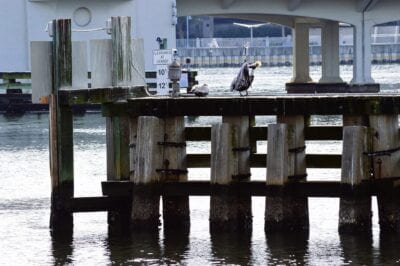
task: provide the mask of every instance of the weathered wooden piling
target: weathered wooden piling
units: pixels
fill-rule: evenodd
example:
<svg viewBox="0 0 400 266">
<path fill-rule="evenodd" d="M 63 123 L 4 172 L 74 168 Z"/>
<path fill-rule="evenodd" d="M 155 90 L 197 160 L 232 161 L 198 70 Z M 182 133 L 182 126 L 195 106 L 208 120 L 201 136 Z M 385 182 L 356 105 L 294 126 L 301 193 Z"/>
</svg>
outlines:
<svg viewBox="0 0 400 266">
<path fill-rule="evenodd" d="M 389 231 L 400 232 L 400 185 L 399 181 L 400 173 L 400 149 L 399 132 L 398 115 L 372 115 L 370 118 L 370 125 L 372 129 L 373 143 L 373 152 L 369 154 L 373 159 L 373 172 L 378 191 L 377 194 L 380 230 L 384 231 Z"/>
<path fill-rule="evenodd" d="M 341 178 L 343 194 L 340 199 L 339 220 L 339 232 L 343 233 L 366 232 L 371 231 L 372 222 L 371 221 L 372 216 L 371 207 L 371 197 L 368 188 L 368 182 L 370 178 L 370 160 L 366 154 L 371 150 L 371 141 L 369 131 L 367 127 L 357 126 L 347 126 L 343 128 L 343 146 L 342 159 Z"/>
<path fill-rule="evenodd" d="M 134 159 L 135 170 L 134 171 L 133 180 L 135 187 L 133 194 L 131 221 L 131 226 L 133 230 L 149 229 L 156 230 L 160 224 L 159 217 L 160 216 L 159 211 L 160 195 L 155 192 L 154 185 L 158 184 L 160 180 L 160 175 L 156 169 L 160 169 L 163 163 L 162 146 L 158 144 L 163 138 L 163 124 L 160 118 L 144 116 L 138 119 L 136 146 L 136 155 Z"/>
<path fill-rule="evenodd" d="M 52 24 L 53 30 L 53 42 L 52 46 L 53 54 L 52 60 L 53 64 L 52 87 L 52 92 L 50 96 L 49 107 L 50 112 L 49 117 L 50 125 L 50 166 L 52 190 L 51 199 L 51 207 L 50 226 L 55 234 L 57 231 L 72 232 L 73 221 L 73 217 L 71 212 L 67 210 L 66 204 L 73 197 L 74 191 L 73 151 L 73 119 L 71 106 L 65 103 L 61 103 L 59 97 L 59 91 L 62 89 L 69 89 L 72 85 L 72 65 L 71 30 L 71 20 L 67 19 L 61 19 L 59 20 L 53 20 Z"/>
<path fill-rule="evenodd" d="M 306 207 L 304 200 L 298 202 L 296 198 L 289 191 L 287 186 L 289 181 L 289 174 L 294 173 L 293 169 L 294 165 L 291 166 L 289 152 L 289 143 L 293 142 L 293 131 L 289 130 L 290 126 L 280 123 L 282 124 L 270 124 L 268 127 L 268 140 L 267 175 L 266 182 L 268 186 L 273 186 L 280 192 L 279 195 L 270 196 L 266 196 L 265 219 L 265 232 L 287 231 L 308 230 L 308 210 L 304 208 Z"/>
<path fill-rule="evenodd" d="M 226 123 L 220 123 L 212 126 L 211 133 L 211 160 L 210 164 L 211 170 L 211 183 L 214 187 L 215 193 L 212 193 L 210 200 L 210 231 L 231 231 L 238 230 L 240 227 L 238 213 L 238 207 L 236 204 L 236 197 L 231 188 L 234 177 L 238 175 L 238 153 L 234 151 L 234 148 L 238 147 L 238 137 L 237 128 L 233 125 Z"/>
<path fill-rule="evenodd" d="M 306 149 L 304 132 L 306 121 L 305 117 L 301 115 L 294 115 L 292 116 L 277 116 L 277 123 L 284 123 L 288 125 L 288 160 L 287 164 L 288 170 L 288 180 L 292 183 L 307 181 L 306 160 Z M 303 196 L 290 195 L 288 198 L 289 204 L 294 217 L 297 217 L 295 221 L 297 223 L 296 228 L 298 229 L 307 230 L 309 226 L 308 198 Z"/>
<path fill-rule="evenodd" d="M 251 154 L 256 146 L 256 142 L 252 143 L 250 141 L 250 126 L 254 121 L 254 117 L 244 116 L 223 116 L 223 122 L 233 125 L 237 132 L 238 141 L 237 146 L 233 148 L 233 151 L 237 153 L 238 166 L 238 170 L 237 175 L 233 177 L 233 181 L 237 186 L 239 182 L 245 182 L 250 181 L 251 176 L 250 161 Z M 236 195 L 235 204 L 236 209 L 237 207 L 237 213 L 239 229 L 244 230 L 252 230 L 252 203 L 251 196 L 243 195 Z"/>
<path fill-rule="evenodd" d="M 179 181 L 184 182 L 188 180 L 187 174 L 186 149 L 185 135 L 184 133 L 185 127 L 184 116 L 179 117 L 168 117 L 163 119 L 164 128 L 163 140 L 158 143 L 162 148 L 163 159 L 162 168 L 158 170 L 162 177 L 162 182 L 175 181 Z M 163 213 L 164 229 L 167 231 L 188 231 L 190 227 L 189 196 L 162 196 L 163 208 Z"/>
<path fill-rule="evenodd" d="M 130 152 L 129 146 L 130 142 L 129 120 L 128 116 L 126 114 L 119 116 L 106 117 L 106 133 L 107 155 L 107 180 L 130 180 L 130 162 L 129 158 Z M 132 63 L 131 42 L 131 17 L 111 17 L 111 59 L 105 55 L 99 58 L 105 62 L 111 60 L 111 68 L 100 68 L 100 70 L 110 71 L 111 75 L 111 84 L 106 85 L 115 87 L 120 86 L 127 86 L 131 84 L 131 67 Z M 109 212 L 108 219 L 111 231 L 117 232 L 123 230 L 129 226 L 129 209 L 118 212 Z M 107 73 L 104 78 L 100 76 L 95 77 L 100 79 L 98 82 L 109 82 Z M 107 51 L 107 44 L 105 43 L 99 47 L 101 52 Z"/>
</svg>

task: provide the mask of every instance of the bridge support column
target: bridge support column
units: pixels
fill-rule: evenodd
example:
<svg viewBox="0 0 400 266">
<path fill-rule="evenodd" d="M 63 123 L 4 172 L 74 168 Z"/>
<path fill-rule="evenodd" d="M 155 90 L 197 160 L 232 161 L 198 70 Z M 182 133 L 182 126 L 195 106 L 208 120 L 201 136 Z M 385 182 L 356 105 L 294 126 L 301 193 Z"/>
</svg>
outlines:
<svg viewBox="0 0 400 266">
<path fill-rule="evenodd" d="M 372 24 L 364 22 L 364 25 L 360 24 L 354 27 L 354 41 L 353 45 L 354 49 L 353 62 L 353 78 L 351 82 L 353 84 L 362 84 L 375 83 L 371 76 L 371 32 Z"/>
<path fill-rule="evenodd" d="M 309 25 L 304 23 L 296 23 L 294 31 L 294 38 L 293 55 L 294 53 L 293 62 L 293 77 L 291 81 L 293 83 L 306 83 L 312 81 L 309 75 Z"/>
<path fill-rule="evenodd" d="M 322 76 L 318 83 L 343 83 L 343 81 L 340 77 L 339 64 L 339 23 L 335 21 L 326 21 L 322 27 L 321 41 L 322 57 Z"/>
</svg>

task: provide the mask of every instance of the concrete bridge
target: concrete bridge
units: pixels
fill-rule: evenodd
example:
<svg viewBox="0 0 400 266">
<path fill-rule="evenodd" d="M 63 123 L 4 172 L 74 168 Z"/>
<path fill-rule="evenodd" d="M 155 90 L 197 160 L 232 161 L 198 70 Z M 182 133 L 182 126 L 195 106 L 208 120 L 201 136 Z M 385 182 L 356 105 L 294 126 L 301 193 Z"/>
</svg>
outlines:
<svg viewBox="0 0 400 266">
<path fill-rule="evenodd" d="M 339 22 L 347 23 L 353 26 L 354 46 L 353 63 L 354 61 L 352 84 L 366 84 L 374 82 L 371 76 L 371 30 L 374 25 L 399 20 L 400 16 L 400 2 L 395 0 L 284 0 L 280 1 L 272 0 L 205 0 L 201 1 L 191 0 L 177 0 L 178 16 L 193 15 L 207 15 L 223 17 L 229 17 L 281 24 L 294 29 L 294 58 L 292 83 L 306 83 L 311 81 L 309 74 L 309 27 L 322 27 L 322 76 L 318 83 L 338 83 L 342 82 L 339 71 Z"/>
</svg>

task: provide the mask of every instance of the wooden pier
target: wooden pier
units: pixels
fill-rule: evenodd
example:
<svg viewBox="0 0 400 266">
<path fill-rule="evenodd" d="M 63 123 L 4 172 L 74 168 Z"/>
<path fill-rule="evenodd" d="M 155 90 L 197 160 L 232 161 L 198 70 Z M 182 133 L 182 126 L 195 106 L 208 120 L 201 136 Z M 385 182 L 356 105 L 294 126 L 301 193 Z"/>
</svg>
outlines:
<svg viewBox="0 0 400 266">
<path fill-rule="evenodd" d="M 234 97 L 138 97 L 143 88 L 131 86 L 123 73 L 113 74 L 113 83 L 111 87 L 76 90 L 69 90 L 71 80 L 69 46 L 69 20 L 53 21 L 54 80 L 50 106 L 50 134 L 52 190 L 51 226 L 54 230 L 72 228 L 72 212 L 108 211 L 110 229 L 127 228 L 135 230 L 156 230 L 160 223 L 160 197 L 162 197 L 164 226 L 166 231 L 179 229 L 187 231 L 190 227 L 189 196 L 210 196 L 210 209 L 209 222 L 211 231 L 252 231 L 251 196 L 265 196 L 265 231 L 305 231 L 309 229 L 307 197 L 340 197 L 339 232 L 369 232 L 371 228 L 371 196 L 377 195 L 381 230 L 400 232 L 400 166 L 400 149 L 398 116 L 400 112 L 400 94 L 325 94 Z M 75 198 L 73 192 L 73 130 L 71 104 L 89 102 L 102 103 L 102 113 L 107 119 L 107 181 L 102 183 L 103 197 Z M 341 155 L 327 154 L 306 154 L 306 148 L 308 140 L 343 140 L 343 151 Z M 341 168 L 340 182 L 307 180 L 307 168 Z M 222 116 L 222 122 L 208 127 L 186 127 L 184 116 Z M 313 115 L 341 115 L 344 126 L 309 126 L 309 118 Z M 211 141 L 211 154 L 186 154 L 186 141 Z M 210 168 L 209 181 L 191 181 L 190 168 Z M 276 123 L 263 127 L 254 125 L 255 116 L 276 116 Z M 130 36 L 115 37 L 122 28 L 121 23 L 131 23 L 123 18 L 113 18 L 113 38 L 121 40 Z M 251 181 L 251 168 L 265 168 L 265 181 Z M 128 56 L 113 59 L 115 66 L 130 66 L 123 60 L 130 60 Z M 268 141 L 267 151 L 257 150 L 256 141 Z M 113 51 L 124 46 L 118 42 L 113 42 Z M 123 67 L 111 73 L 127 71 Z"/>
</svg>

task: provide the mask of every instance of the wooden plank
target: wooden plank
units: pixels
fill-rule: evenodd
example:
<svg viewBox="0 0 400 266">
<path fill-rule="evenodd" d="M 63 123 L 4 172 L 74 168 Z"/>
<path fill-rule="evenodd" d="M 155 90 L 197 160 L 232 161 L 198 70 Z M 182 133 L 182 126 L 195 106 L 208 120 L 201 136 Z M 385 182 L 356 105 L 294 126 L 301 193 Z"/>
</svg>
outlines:
<svg viewBox="0 0 400 266">
<path fill-rule="evenodd" d="M 305 128 L 305 140 L 342 140 L 342 126 L 312 126 Z M 185 127 L 185 134 L 187 141 L 209 141 L 211 138 L 211 127 Z M 252 139 L 259 140 L 267 140 L 268 134 L 268 128 L 265 126 L 258 126 L 249 128 Z"/>
<path fill-rule="evenodd" d="M 125 16 L 119 16 L 117 17 L 111 17 L 111 25 L 112 55 L 112 64 L 111 68 L 112 74 L 112 84 L 115 86 L 123 86 L 132 85 L 132 59 L 131 36 L 131 17 Z"/>
<path fill-rule="evenodd" d="M 370 194 L 364 195 L 358 192 L 362 189 L 362 182 L 370 179 L 370 159 L 365 154 L 371 151 L 371 139 L 367 127 L 359 126 L 345 126 L 343 132 L 344 137 L 343 144 L 342 166 L 341 175 L 341 182 L 350 186 L 355 191 L 354 195 L 346 196 L 342 196 L 340 199 L 339 218 L 339 232 L 370 232 L 372 223 L 371 200 Z M 357 192 L 359 195 L 355 196 Z"/>
<path fill-rule="evenodd" d="M 115 197 L 102 196 L 98 197 L 76 197 L 69 200 L 66 207 L 70 212 L 91 212 L 112 211 L 120 211 L 129 208 L 130 201 L 128 197 Z"/>
<path fill-rule="evenodd" d="M 50 97 L 50 148 L 52 188 L 51 203 L 51 212 L 50 225 L 55 231 L 60 230 L 67 230 L 72 232 L 73 217 L 66 209 L 65 205 L 68 200 L 73 197 L 74 189 L 73 149 L 73 119 L 71 107 L 63 104 L 58 101 L 58 93 L 60 89 L 66 89 L 71 88 L 72 82 L 71 42 L 71 19 L 64 20 L 53 20 L 53 51 L 52 56 L 53 64 L 52 93 Z"/>
<path fill-rule="evenodd" d="M 400 95 L 392 94 L 379 95 L 373 94 L 338 95 L 330 94 L 316 95 L 307 95 L 263 96 L 233 97 L 207 97 L 201 98 L 197 97 L 165 98 L 161 98 L 151 97 L 130 99 L 127 104 L 129 111 L 133 115 L 174 116 L 181 116 L 188 115 L 199 116 L 204 115 L 208 116 L 235 115 L 302 115 L 333 115 L 346 114 L 351 115 L 374 114 L 396 114 L 400 113 Z M 118 110 L 113 110 L 111 105 L 107 111 L 108 115 Z"/>
<path fill-rule="evenodd" d="M 282 195 L 282 193 L 290 193 L 297 196 L 318 197 L 339 197 L 346 193 L 351 193 L 351 187 L 345 186 L 337 181 L 313 181 L 290 183 L 284 188 L 281 186 L 270 186 L 266 185 L 265 181 L 246 181 L 238 183 L 232 183 L 230 186 L 213 184 L 209 181 L 201 181 L 175 182 L 171 181 L 160 184 L 154 184 L 153 188 L 153 192 L 160 195 L 177 196 L 207 196 L 229 190 L 228 187 L 231 187 L 230 193 L 238 195 L 267 196 L 265 195 Z M 130 197 L 136 186 L 140 190 L 140 184 L 134 184 L 132 181 L 128 182 L 102 182 L 103 194 L 111 196 Z M 377 185 L 370 183 L 371 187 L 369 191 L 371 195 L 375 195 L 376 191 L 372 188 Z"/>
<path fill-rule="evenodd" d="M 163 118 L 164 126 L 164 145 L 162 145 L 163 151 L 163 167 L 166 171 L 162 175 L 162 181 L 188 181 L 186 155 L 186 149 L 184 133 L 185 124 L 184 117 L 169 117 L 164 119 Z M 164 230 L 172 232 L 177 229 L 189 231 L 190 221 L 189 198 L 186 196 L 163 196 L 162 198 L 163 210 Z M 168 169 L 175 170 L 177 172 L 168 172 Z"/>
<path fill-rule="evenodd" d="M 237 153 L 233 151 L 233 148 L 238 145 L 238 135 L 237 128 L 230 124 L 226 123 L 220 123 L 212 126 L 211 135 L 212 135 L 211 146 L 211 158 L 210 162 L 211 174 L 211 179 L 212 183 L 219 184 L 228 184 L 232 182 L 232 176 L 238 174 L 238 162 Z"/>
<path fill-rule="evenodd" d="M 268 185 L 284 185 L 288 180 L 288 176 L 290 171 L 289 166 L 289 153 L 288 140 L 289 142 L 288 128 L 287 124 L 270 124 L 268 127 L 269 131 L 268 142 L 268 154 L 273 154 L 273 156 L 267 156 L 266 166 L 267 165 L 266 181 Z"/>
<path fill-rule="evenodd" d="M 341 155 L 337 155 L 331 154 L 333 155 L 321 154 L 306 154 L 306 163 L 308 168 L 341 168 Z M 190 168 L 200 168 L 209 167 L 210 158 L 210 154 L 187 154 L 188 166 Z M 266 168 L 266 154 L 251 154 L 250 165 L 255 168 Z"/>
</svg>

